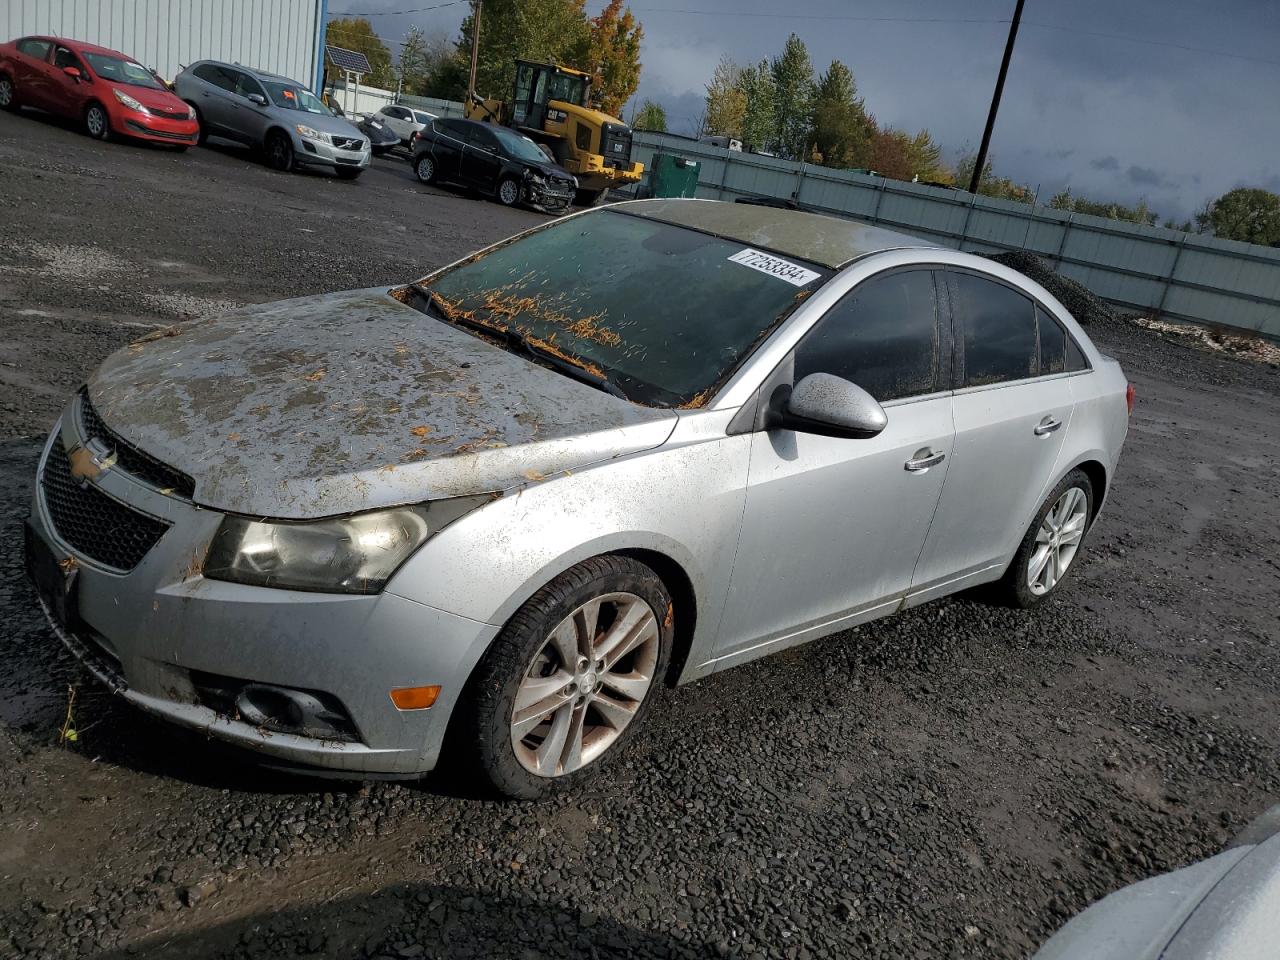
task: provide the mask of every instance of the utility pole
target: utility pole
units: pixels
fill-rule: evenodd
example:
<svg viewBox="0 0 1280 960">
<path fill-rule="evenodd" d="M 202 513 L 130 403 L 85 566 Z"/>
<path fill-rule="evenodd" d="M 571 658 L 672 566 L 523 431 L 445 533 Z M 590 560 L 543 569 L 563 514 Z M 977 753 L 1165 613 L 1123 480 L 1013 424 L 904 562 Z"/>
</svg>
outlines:
<svg viewBox="0 0 1280 960">
<path fill-rule="evenodd" d="M 972 193 L 977 193 L 985 164 L 995 122 L 1022 13 L 1024 0 L 1016 0 L 1016 5 L 994 92 L 992 102 L 968 190 Z"/>
<path fill-rule="evenodd" d="M 482 0 L 472 0 L 473 18 L 470 71 L 468 90 L 468 104 L 476 99 L 476 75 L 477 71 L 479 42 L 481 23 Z"/>
</svg>

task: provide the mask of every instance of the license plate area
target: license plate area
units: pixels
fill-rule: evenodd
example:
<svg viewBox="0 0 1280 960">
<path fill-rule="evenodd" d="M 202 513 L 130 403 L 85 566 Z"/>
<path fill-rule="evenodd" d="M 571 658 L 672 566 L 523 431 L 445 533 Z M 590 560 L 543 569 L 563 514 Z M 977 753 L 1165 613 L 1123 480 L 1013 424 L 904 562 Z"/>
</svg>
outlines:
<svg viewBox="0 0 1280 960">
<path fill-rule="evenodd" d="M 24 526 L 24 556 L 28 575 L 58 625 L 69 632 L 75 633 L 79 625 L 77 599 L 78 571 L 72 558 L 61 562 L 46 542 L 32 527 L 29 521 Z"/>
</svg>

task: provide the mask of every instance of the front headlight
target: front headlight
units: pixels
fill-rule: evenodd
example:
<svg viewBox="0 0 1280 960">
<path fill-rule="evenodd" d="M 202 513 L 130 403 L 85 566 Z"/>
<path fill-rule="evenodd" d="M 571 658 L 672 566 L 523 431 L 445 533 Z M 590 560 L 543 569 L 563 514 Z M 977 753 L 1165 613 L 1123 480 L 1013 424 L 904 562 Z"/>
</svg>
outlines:
<svg viewBox="0 0 1280 960">
<path fill-rule="evenodd" d="M 192 120 L 197 119 L 197 113 L 195 107 L 188 105 L 188 118 Z"/>
<path fill-rule="evenodd" d="M 314 522 L 260 521 L 230 515 L 224 517 L 212 541 L 202 570 L 206 578 L 284 589 L 371 594 L 379 592 L 394 572 L 420 545 L 456 519 L 491 500 L 489 496 L 446 499 L 419 506 L 403 507 Z"/>
<path fill-rule="evenodd" d="M 142 113 L 149 113 L 148 109 L 136 99 L 129 95 L 117 89 L 113 89 L 113 94 L 119 102 L 129 109 Z"/>
<path fill-rule="evenodd" d="M 332 139 L 330 135 L 322 132 L 303 124 L 298 124 L 295 128 L 298 134 L 306 138 L 315 140 L 326 143 L 331 143 Z"/>
</svg>

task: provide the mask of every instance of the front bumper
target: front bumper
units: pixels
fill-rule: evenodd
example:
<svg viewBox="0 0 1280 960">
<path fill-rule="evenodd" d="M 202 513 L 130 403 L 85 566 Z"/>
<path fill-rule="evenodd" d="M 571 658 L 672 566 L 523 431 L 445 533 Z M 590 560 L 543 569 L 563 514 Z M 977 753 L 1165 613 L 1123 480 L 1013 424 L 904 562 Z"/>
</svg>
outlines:
<svg viewBox="0 0 1280 960">
<path fill-rule="evenodd" d="M 531 180 L 525 180 L 525 198 L 527 202 L 549 209 L 563 209 L 571 203 L 575 195 L 575 185 L 570 181 L 561 181 L 545 180 L 541 183 Z"/>
<path fill-rule="evenodd" d="M 157 490 L 115 468 L 106 469 L 90 484 L 108 497 L 169 524 L 155 544 L 128 573 L 112 569 L 67 545 L 52 520 L 43 478 L 55 443 L 69 450 L 83 444 L 77 400 L 62 417 L 41 458 L 29 530 L 65 568 L 75 568 L 71 616 L 41 595 L 43 610 L 61 639 L 95 676 L 133 704 L 167 720 L 258 752 L 271 762 L 336 771 L 348 776 L 422 774 L 436 765 L 451 708 L 466 679 L 473 650 L 486 645 L 498 629 L 388 593 L 372 596 L 311 593 L 246 586 L 202 578 L 198 567 L 222 515 Z M 209 675 L 301 691 L 319 691 L 342 704 L 354 734 L 345 741 L 256 726 L 212 704 L 201 679 Z M 428 710 L 399 711 L 389 698 L 391 688 L 441 684 L 441 698 Z"/>
<path fill-rule="evenodd" d="M 122 110 L 116 118 L 116 130 L 130 137 L 160 143 L 191 145 L 198 142 L 199 124 L 193 119 L 172 119 L 154 115 Z"/>
<path fill-rule="evenodd" d="M 333 168 L 346 167 L 360 169 L 368 168 L 371 163 L 371 149 L 367 138 L 361 137 L 361 147 L 357 149 L 344 149 L 325 142 L 302 137 L 294 133 L 294 146 L 295 160 L 300 163 Z"/>
</svg>

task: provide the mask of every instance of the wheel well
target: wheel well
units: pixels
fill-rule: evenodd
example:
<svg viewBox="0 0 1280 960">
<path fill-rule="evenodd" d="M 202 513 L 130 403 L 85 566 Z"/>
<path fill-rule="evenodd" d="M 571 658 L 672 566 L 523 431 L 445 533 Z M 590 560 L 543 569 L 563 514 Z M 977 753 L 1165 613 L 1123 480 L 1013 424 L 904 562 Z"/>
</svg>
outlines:
<svg viewBox="0 0 1280 960">
<path fill-rule="evenodd" d="M 648 566 L 659 576 L 672 598 L 674 621 L 674 643 L 666 680 L 667 686 L 674 686 L 683 670 L 691 648 L 697 616 L 696 597 L 691 581 L 679 563 L 662 553 L 645 549 L 615 550 L 616 555 L 632 558 Z"/>
<path fill-rule="evenodd" d="M 1095 460 L 1089 460 L 1078 464 L 1076 468 L 1084 472 L 1089 479 L 1093 489 L 1093 501 L 1091 509 L 1090 524 L 1098 513 L 1106 491 L 1107 480 L 1106 469 L 1101 463 Z"/>
</svg>

